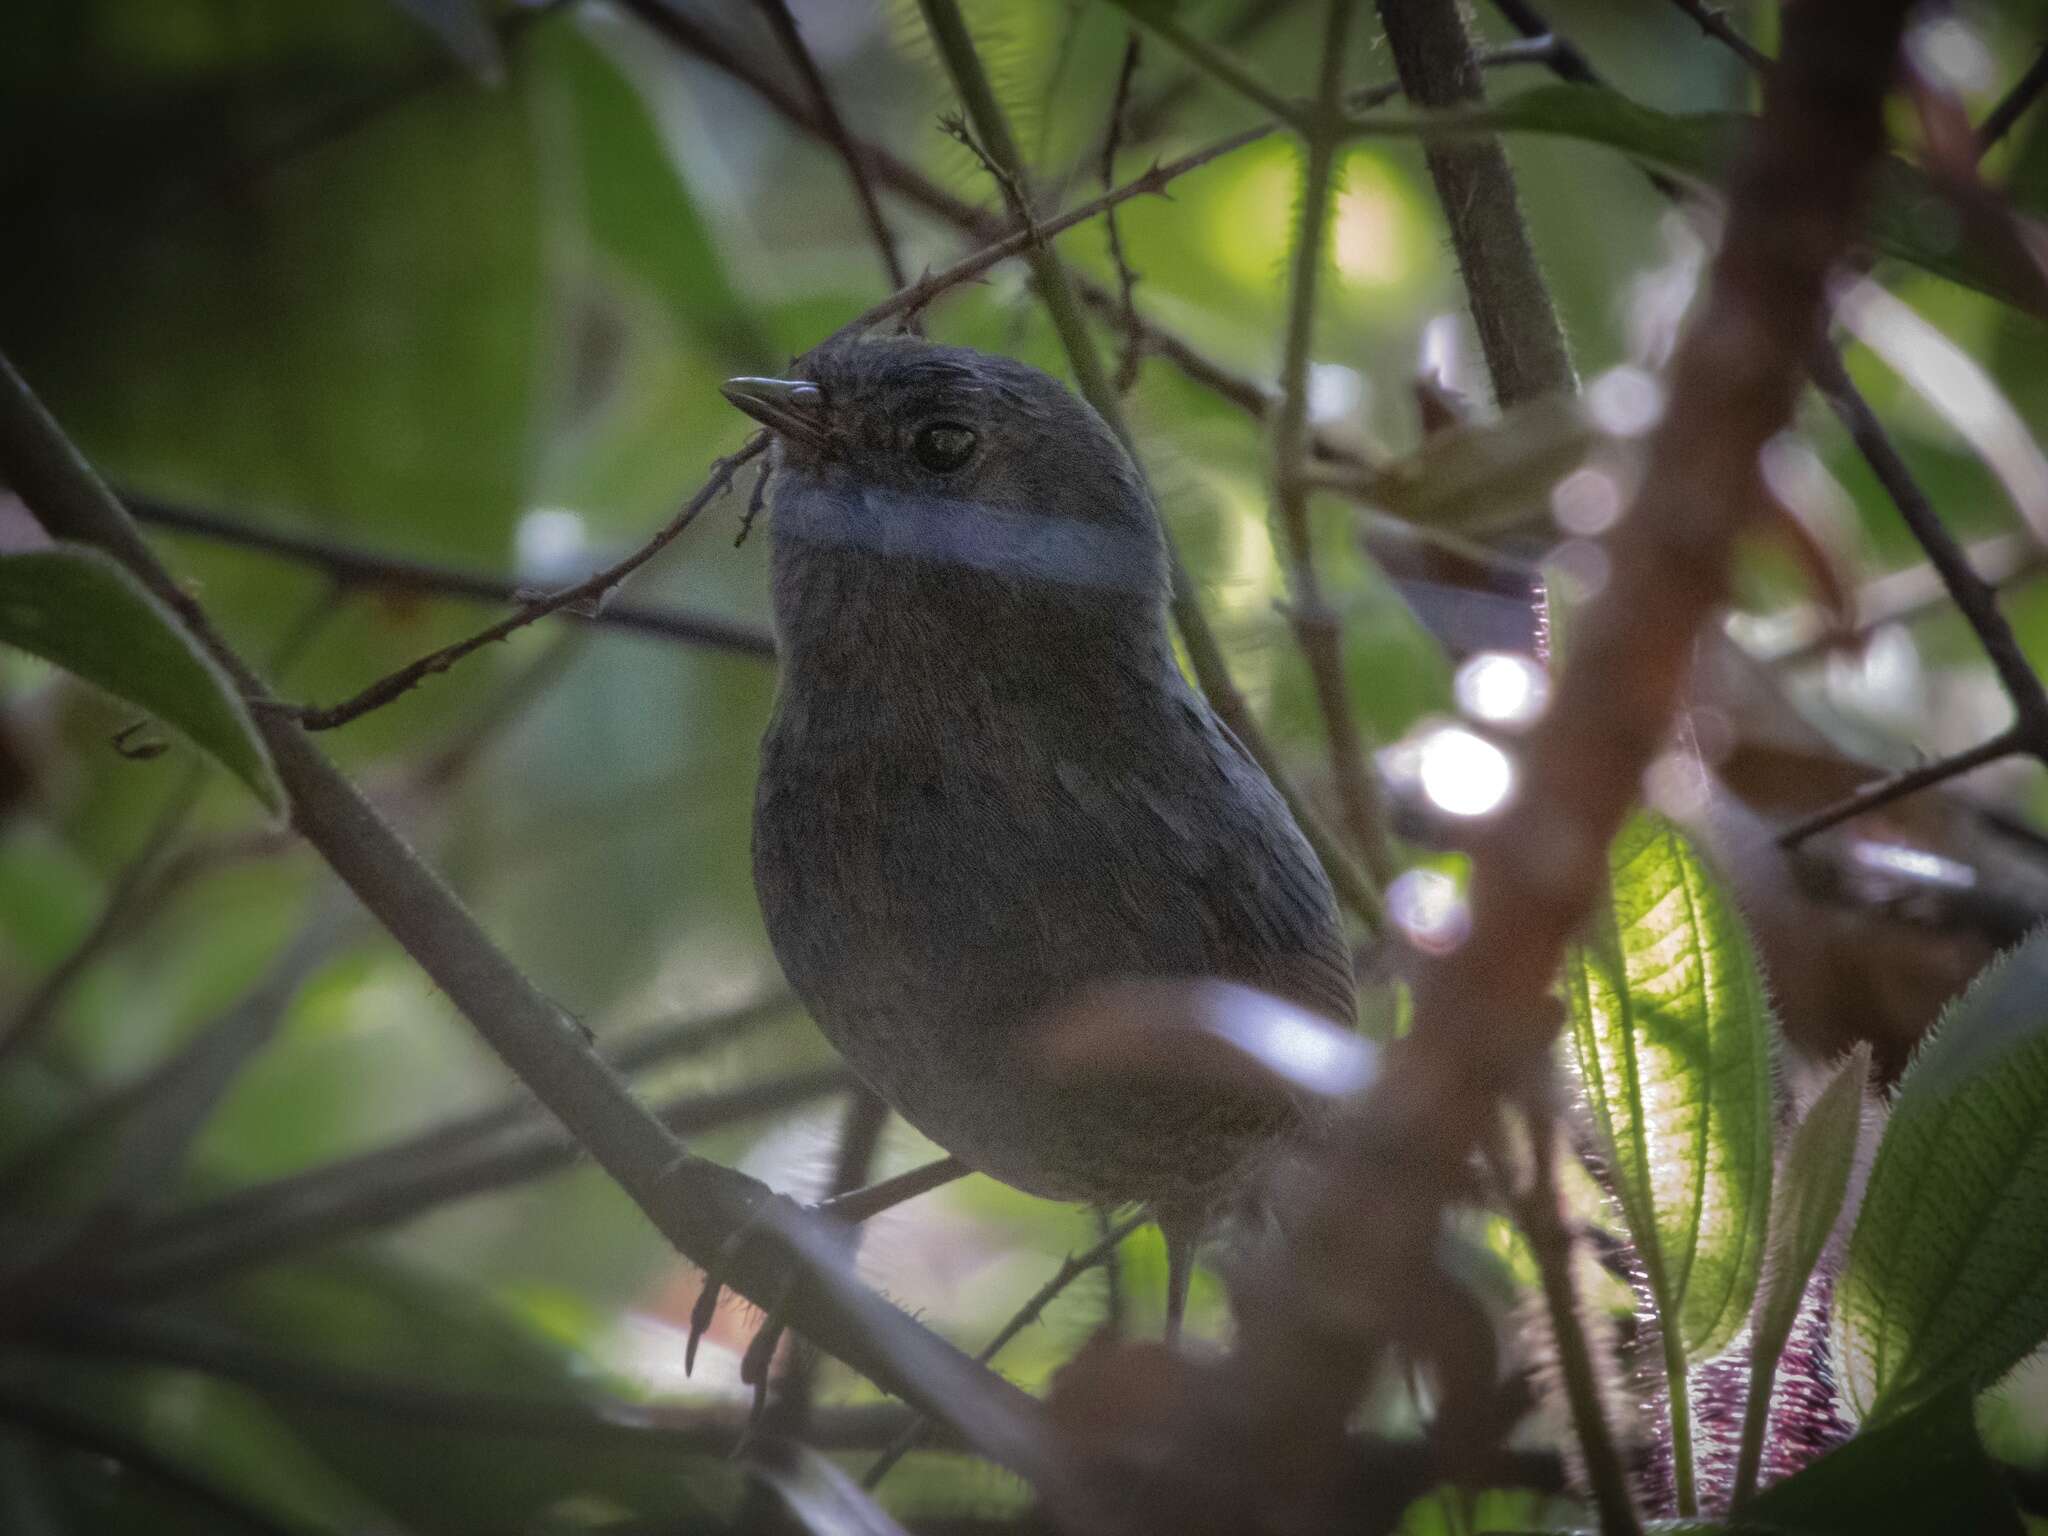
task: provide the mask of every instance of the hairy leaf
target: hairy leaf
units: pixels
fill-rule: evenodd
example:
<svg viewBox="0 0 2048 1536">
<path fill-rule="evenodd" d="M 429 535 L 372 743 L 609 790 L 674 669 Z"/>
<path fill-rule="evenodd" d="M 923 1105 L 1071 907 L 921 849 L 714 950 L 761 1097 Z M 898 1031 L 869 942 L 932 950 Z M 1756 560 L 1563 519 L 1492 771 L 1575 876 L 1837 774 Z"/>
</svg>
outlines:
<svg viewBox="0 0 2048 1536">
<path fill-rule="evenodd" d="M 1683 834 L 1663 819 L 1644 815 L 1623 828 L 1610 853 L 1610 897 L 1596 916 L 1591 939 L 1568 959 L 1565 982 L 1575 1059 L 1662 1325 L 1695 1360 L 1723 1347 L 1743 1324 L 1758 1284 L 1772 1181 L 1772 1029 L 1758 966 L 1735 906 Z"/>
<path fill-rule="evenodd" d="M 1800 1472 L 1768 1488 L 1743 1509 L 1739 1527 L 1794 1532 L 1804 1536 L 1921 1536 L 1930 1532 L 1971 1532 L 1975 1536 L 2019 1536 L 2023 1526 L 2003 1483 L 1986 1456 L 1976 1432 L 1970 1393 L 1958 1388 L 1934 1398 L 1885 1425 L 1860 1434 Z"/>
<path fill-rule="evenodd" d="M 1855 1406 L 1874 1420 L 1894 1416 L 1957 1385 L 1982 1386 L 2000 1377 L 2048 1336 L 2048 934 L 2040 931 L 1992 965 L 1950 1009 L 1901 1082 L 1836 1291 L 1834 1342 L 1838 1369 Z"/>
<path fill-rule="evenodd" d="M 0 642 L 43 658 L 165 722 L 232 772 L 273 812 L 285 803 L 268 754 L 230 680 L 187 634 L 174 616 L 110 556 L 78 546 L 0 556 Z"/>
</svg>

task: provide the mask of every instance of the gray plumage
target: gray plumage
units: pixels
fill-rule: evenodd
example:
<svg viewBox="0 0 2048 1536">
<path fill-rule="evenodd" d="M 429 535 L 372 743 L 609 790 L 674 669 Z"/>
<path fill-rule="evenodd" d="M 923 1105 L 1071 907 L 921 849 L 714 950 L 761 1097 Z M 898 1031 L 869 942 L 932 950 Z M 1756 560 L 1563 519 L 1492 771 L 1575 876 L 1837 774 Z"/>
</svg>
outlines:
<svg viewBox="0 0 2048 1536">
<path fill-rule="evenodd" d="M 790 982 L 847 1061 L 908 1121 L 969 1165 L 1036 1195 L 1106 1204 L 1145 1199 L 1190 1229 L 1291 1117 L 1268 1102 L 1183 1086 L 1053 1080 L 1028 1026 L 1092 983 L 1123 977 L 1216 977 L 1262 988 L 1350 1026 L 1355 1014 L 1349 958 L 1327 879 L 1269 781 L 1179 672 L 1167 632 L 1167 574 L 1158 520 L 1140 475 L 1099 416 L 1047 375 L 1009 359 L 895 337 L 838 345 L 811 356 L 797 384 L 736 380 L 728 394 L 778 431 L 772 514 L 774 600 L 782 676 L 762 754 L 754 823 L 754 874 L 770 938 Z M 930 467 L 966 442 L 972 449 L 956 469 Z"/>
</svg>

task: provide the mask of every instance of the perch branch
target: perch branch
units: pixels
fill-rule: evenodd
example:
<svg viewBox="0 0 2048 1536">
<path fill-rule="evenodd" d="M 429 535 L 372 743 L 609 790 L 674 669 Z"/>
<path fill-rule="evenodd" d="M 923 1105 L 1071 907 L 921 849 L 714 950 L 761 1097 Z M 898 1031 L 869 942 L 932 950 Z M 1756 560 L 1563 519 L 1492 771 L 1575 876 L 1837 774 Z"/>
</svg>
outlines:
<svg viewBox="0 0 2048 1536">
<path fill-rule="evenodd" d="M 778 1242 L 749 1244 L 726 1278 L 756 1302 L 773 1299 L 793 1257 L 807 1277 L 789 1317 L 792 1325 L 881 1385 L 944 1419 L 992 1459 L 1033 1480 L 1055 1507 L 1084 1504 L 1068 1459 L 1038 1405 L 853 1281 L 839 1264 L 828 1233 L 771 1200 L 759 1182 L 698 1157 L 636 1098 L 576 1023 L 537 990 L 487 937 L 458 899 L 293 722 L 270 713 L 256 720 L 292 803 L 292 822 L 521 1079 L 684 1255 L 701 1266 L 713 1262 L 742 1228 L 773 1233 Z M 158 562 L 132 521 L 5 359 L 0 359 L 0 471 L 51 534 L 101 548 L 116 557 L 171 609 L 247 695 L 263 696 L 264 682 L 220 638 L 197 603 Z"/>
</svg>

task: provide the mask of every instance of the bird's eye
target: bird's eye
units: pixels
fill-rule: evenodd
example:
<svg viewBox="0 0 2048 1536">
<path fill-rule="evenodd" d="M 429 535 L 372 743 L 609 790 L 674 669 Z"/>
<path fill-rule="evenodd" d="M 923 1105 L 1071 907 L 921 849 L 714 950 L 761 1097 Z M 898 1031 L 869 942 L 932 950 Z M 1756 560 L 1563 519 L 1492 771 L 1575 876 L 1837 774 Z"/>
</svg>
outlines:
<svg viewBox="0 0 2048 1536">
<path fill-rule="evenodd" d="M 959 469 L 973 455 L 977 442 L 977 434 L 971 429 L 958 423 L 941 422 L 926 426 L 917 433 L 912 446 L 917 459 L 928 469 L 938 473 L 946 473 Z"/>
</svg>

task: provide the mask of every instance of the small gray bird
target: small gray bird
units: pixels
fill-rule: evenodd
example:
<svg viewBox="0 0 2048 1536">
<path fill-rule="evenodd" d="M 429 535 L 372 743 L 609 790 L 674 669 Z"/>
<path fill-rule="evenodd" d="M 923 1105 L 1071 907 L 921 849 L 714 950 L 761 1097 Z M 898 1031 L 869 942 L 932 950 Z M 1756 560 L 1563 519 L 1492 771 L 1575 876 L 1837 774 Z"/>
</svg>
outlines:
<svg viewBox="0 0 2048 1536">
<path fill-rule="evenodd" d="M 1145 1201 L 1169 1241 L 1169 1331 L 1180 1319 L 1195 1242 L 1254 1160 L 1291 1130 L 1292 1111 L 1206 1086 L 1077 1080 L 1050 1072 L 1036 1025 L 1095 985 L 1136 978 L 1216 978 L 1258 987 L 1350 1027 L 1356 1014 L 1350 960 L 1328 881 L 1273 785 L 1179 671 L 1167 631 L 1168 576 L 1161 528 L 1142 476 L 1102 418 L 1048 375 L 1010 359 L 898 337 L 831 344 L 808 357 L 794 379 L 733 379 L 727 398 L 774 432 L 773 593 L 782 675 L 761 758 L 752 842 L 755 880 L 774 949 L 793 987 L 850 1065 L 905 1119 L 968 1166 L 1038 1196 L 1104 1205 Z"/>
</svg>

